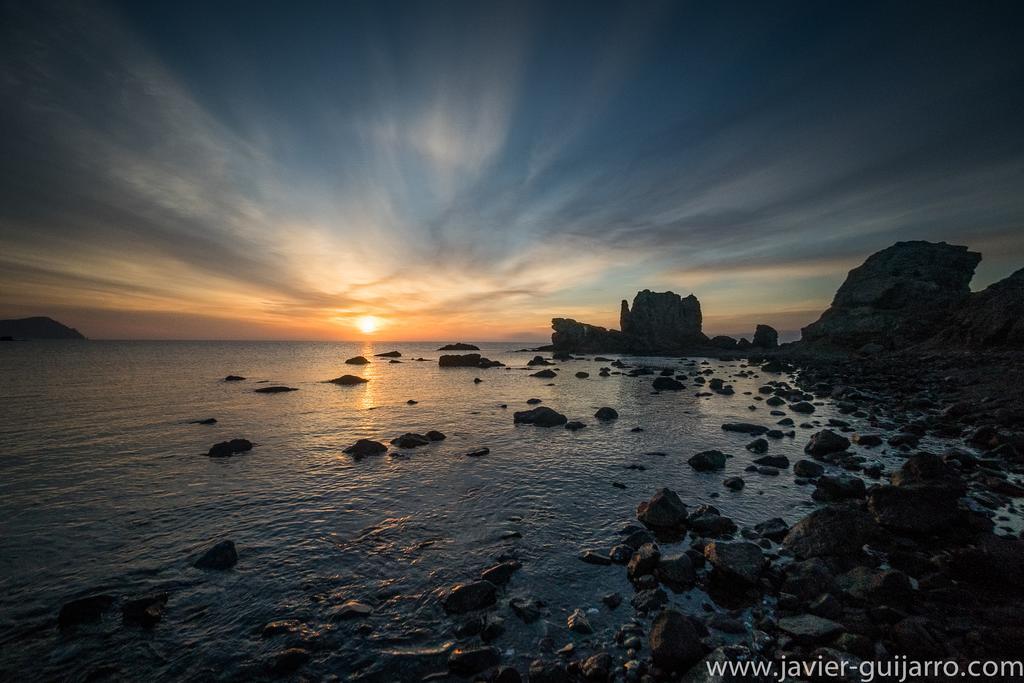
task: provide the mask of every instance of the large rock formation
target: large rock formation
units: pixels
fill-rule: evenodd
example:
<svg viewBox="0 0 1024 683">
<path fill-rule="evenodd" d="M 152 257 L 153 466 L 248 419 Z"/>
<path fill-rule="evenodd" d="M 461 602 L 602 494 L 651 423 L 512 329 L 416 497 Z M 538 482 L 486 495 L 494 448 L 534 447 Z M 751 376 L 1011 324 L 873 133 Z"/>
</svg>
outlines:
<svg viewBox="0 0 1024 683">
<path fill-rule="evenodd" d="M 872 255 L 860 266 L 852 270 L 837 292 L 830 308 L 816 322 L 802 329 L 802 341 L 840 348 L 855 349 L 868 344 L 877 344 L 890 349 L 900 348 L 923 341 L 938 332 L 949 316 L 970 294 L 969 285 L 981 255 L 962 246 L 920 241 L 898 243 Z"/>
<path fill-rule="evenodd" d="M 622 300 L 620 316 L 621 332 L 562 318 L 553 319 L 552 345 L 557 350 L 584 353 L 606 352 L 627 353 L 656 353 L 675 354 L 706 345 L 708 340 L 701 330 L 702 319 L 699 301 L 692 294 L 684 298 L 672 292 L 659 293 L 643 290 L 636 295 L 631 309 L 627 301 Z"/>
<path fill-rule="evenodd" d="M 85 337 L 75 329 L 66 326 L 48 317 L 39 316 L 20 319 L 0 320 L 0 337 L 10 337 L 16 339 L 85 339 Z"/>
<path fill-rule="evenodd" d="M 1020 269 L 1005 279 L 993 284 L 981 292 L 973 293 L 953 312 L 937 335 L 927 342 L 928 346 L 983 348 L 1003 346 L 1020 348 L 1024 347 L 1024 269 Z"/>
</svg>

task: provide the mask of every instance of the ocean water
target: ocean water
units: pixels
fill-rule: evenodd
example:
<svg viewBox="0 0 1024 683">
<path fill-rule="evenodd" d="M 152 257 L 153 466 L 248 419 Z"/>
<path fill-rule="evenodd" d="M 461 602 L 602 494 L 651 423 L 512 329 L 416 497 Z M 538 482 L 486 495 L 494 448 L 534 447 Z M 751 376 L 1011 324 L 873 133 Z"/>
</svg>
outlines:
<svg viewBox="0 0 1024 683">
<path fill-rule="evenodd" d="M 296 645 L 312 653 L 299 673 L 314 679 L 413 680 L 445 668 L 445 653 L 463 619 L 446 616 L 438 603 L 441 591 L 512 555 L 522 563 L 492 613 L 505 618 L 506 632 L 496 641 L 505 662 L 524 670 L 545 635 L 560 646 L 606 642 L 633 614 L 625 568 L 588 565 L 577 558 L 581 549 L 609 550 L 623 526 L 635 521 L 635 506 L 663 485 L 675 489 L 690 508 L 710 502 L 743 527 L 777 515 L 794 522 L 811 509 L 810 487 L 795 485 L 791 470 L 774 477 L 742 471 L 755 456 L 743 449 L 752 437 L 721 430 L 724 421 L 777 422 L 752 395 L 763 382 L 788 376 L 736 377 L 744 362 L 707 359 L 629 358 L 627 363 L 687 371 L 709 369 L 735 387 L 734 396 L 697 397 L 694 385 L 681 392 L 652 393 L 652 377 L 596 376 L 603 363 L 591 359 L 562 362 L 555 380 L 530 378 L 522 343 L 481 343 L 481 353 L 510 367 L 488 369 L 438 368 L 437 343 L 26 342 L 0 344 L 0 377 L 4 391 L 0 433 L 0 678 L 61 679 L 249 679 L 262 677 L 275 654 Z M 55 620 L 63 602 L 98 592 L 129 598 L 156 591 L 170 593 L 163 620 L 151 629 L 123 624 L 116 604 L 99 623 L 61 632 Z M 387 442 L 404 432 L 444 431 L 445 441 L 357 461 L 341 451 L 361 437 Z M 513 411 L 527 409 L 531 397 L 589 426 L 577 432 L 513 424 Z M 196 555 L 223 538 L 235 541 L 240 561 L 230 572 L 201 571 L 191 566 Z M 723 473 L 697 473 L 685 461 L 693 454 L 713 447 L 733 455 Z M 527 626 L 506 607 L 509 598 L 530 596 L 547 603 L 546 618 Z M 375 611 L 365 620 L 331 622 L 331 609 L 351 598 L 370 603 Z M 240 436 L 257 444 L 250 453 L 222 459 L 205 457 L 211 444 Z M 565 629 L 565 616 L 575 608 L 587 610 L 596 635 L 577 637 Z M 797 438 L 772 441 L 770 452 L 798 460 L 811 429 L 798 430 Z M 699 613 L 710 598 L 697 589 L 670 597 L 682 609 Z M 264 639 L 261 627 L 282 618 L 299 620 L 298 631 Z M 791 415 L 796 421 L 822 423 L 836 414 L 826 399 L 812 416 Z M 328 385 L 323 381 L 348 372 L 371 380 L 359 386 Z M 264 381 L 296 387 L 296 392 L 268 395 L 253 392 Z M 620 591 L 627 601 L 614 612 L 601 605 L 601 595 Z M 619 419 L 601 424 L 592 415 L 601 405 L 616 408 Z M 747 479 L 744 491 L 728 491 L 720 482 L 733 474 Z M 400 364 L 371 356 L 391 349 L 403 353 Z M 344 359 L 359 354 L 373 359 L 367 366 L 345 366 Z M 465 452 L 487 446 L 490 455 L 470 459 Z M 228 373 L 246 376 L 245 382 L 223 382 Z M 188 422 L 215 417 L 212 427 Z"/>
</svg>

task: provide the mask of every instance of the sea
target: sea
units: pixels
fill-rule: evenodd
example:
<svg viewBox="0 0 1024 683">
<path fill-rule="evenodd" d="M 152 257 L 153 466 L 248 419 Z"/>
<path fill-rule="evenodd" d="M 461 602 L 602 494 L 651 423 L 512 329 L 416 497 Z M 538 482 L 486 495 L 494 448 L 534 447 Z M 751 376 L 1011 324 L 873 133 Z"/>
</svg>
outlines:
<svg viewBox="0 0 1024 683">
<path fill-rule="evenodd" d="M 744 529 L 775 516 L 794 523 L 817 505 L 788 468 L 776 476 L 745 471 L 756 456 L 744 449 L 752 437 L 722 430 L 724 422 L 777 423 L 756 390 L 768 381 L 793 381 L 789 375 L 765 373 L 739 359 L 626 357 L 625 365 L 724 379 L 734 394 L 711 393 L 689 381 L 684 391 L 653 392 L 652 375 L 598 374 L 611 363 L 593 356 L 556 363 L 556 379 L 533 378 L 525 342 L 479 343 L 480 353 L 506 365 L 490 369 L 438 367 L 439 343 L 34 341 L 0 343 L 0 679 L 41 680 L 250 680 L 270 677 L 280 652 L 299 647 L 306 653 L 294 675 L 314 680 L 413 681 L 444 670 L 452 646 L 480 641 L 462 636 L 467 618 L 446 615 L 440 604 L 445 590 L 510 557 L 521 563 L 488 618 L 503 620 L 503 633 L 493 641 L 505 663 L 525 672 L 531 659 L 573 643 L 575 657 L 609 645 L 619 627 L 634 617 L 625 568 L 580 562 L 584 549 L 607 554 L 623 528 L 636 523 L 636 506 L 662 487 L 671 487 L 690 508 L 712 504 Z M 813 415 L 794 415 L 796 436 L 771 441 L 769 453 L 799 460 L 808 437 L 833 417 L 859 424 L 821 397 Z M 442 441 L 357 460 L 342 451 L 360 438 L 387 442 L 405 432 L 444 432 Z M 56 619 L 63 603 L 93 594 L 113 595 L 117 602 L 97 622 L 60 630 Z M 148 627 L 122 621 L 119 602 L 157 592 L 169 595 L 161 621 Z M 513 412 L 531 408 L 531 398 L 587 425 L 579 431 L 514 424 Z M 239 562 L 229 571 L 206 571 L 192 566 L 199 554 L 225 538 L 235 542 Z M 673 606 L 695 614 L 733 610 L 697 588 L 668 595 Z M 696 472 L 686 460 L 709 448 L 731 455 L 723 472 Z M 537 599 L 545 605 L 543 618 L 526 625 L 507 606 L 516 597 Z M 248 438 L 255 448 L 227 459 L 206 456 L 213 443 Z M 353 599 L 374 610 L 363 619 L 334 621 L 336 607 Z M 583 636 L 566 629 L 566 616 L 580 608 L 595 631 Z M 861 454 L 892 469 L 901 459 L 875 449 Z M 355 387 L 324 383 L 345 373 L 370 380 Z M 606 405 L 619 412 L 616 420 L 598 421 L 593 414 Z M 730 491 L 721 482 L 732 475 L 745 478 L 745 489 Z M 255 388 L 284 384 L 298 391 L 262 395 Z M 601 598 L 617 591 L 626 601 L 614 611 Z M 684 551 L 689 540 L 663 544 L 666 555 Z M 345 360 L 361 354 L 372 361 L 350 366 Z M 266 624 L 285 621 L 285 626 L 265 635 Z M 398 363 L 374 354 L 399 351 Z M 466 456 L 485 447 L 487 456 Z"/>
</svg>

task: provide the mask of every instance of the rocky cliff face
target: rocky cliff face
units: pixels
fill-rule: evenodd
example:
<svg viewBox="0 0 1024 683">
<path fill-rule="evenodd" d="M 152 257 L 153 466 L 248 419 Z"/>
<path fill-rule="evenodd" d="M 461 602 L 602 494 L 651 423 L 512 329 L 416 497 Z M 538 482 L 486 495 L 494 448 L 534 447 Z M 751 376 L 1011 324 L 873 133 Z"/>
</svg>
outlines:
<svg viewBox="0 0 1024 683">
<path fill-rule="evenodd" d="M 871 256 L 860 266 L 852 270 L 836 294 L 831 306 L 818 320 L 802 330 L 802 341 L 840 348 L 856 349 L 868 344 L 877 344 L 889 349 L 901 348 L 923 341 L 937 333 L 949 316 L 970 294 L 969 283 L 982 256 L 962 246 L 920 241 L 898 243 Z"/>
<path fill-rule="evenodd" d="M 0 337 L 11 337 L 17 339 L 85 339 L 85 337 L 75 329 L 66 326 L 48 317 L 40 316 L 20 319 L 0 320 Z"/>
<path fill-rule="evenodd" d="M 1024 269 L 1020 269 L 1008 277 L 979 292 L 971 294 L 960 304 L 944 322 L 942 329 L 925 344 L 934 347 L 955 347 L 978 348 L 1007 347 L 1024 348 Z"/>
<path fill-rule="evenodd" d="M 628 352 L 627 340 L 619 331 L 607 329 L 603 327 L 578 322 L 572 319 L 556 318 L 552 320 L 553 333 L 552 338 L 552 345 L 555 350 L 579 353 L 621 353 Z"/>
</svg>

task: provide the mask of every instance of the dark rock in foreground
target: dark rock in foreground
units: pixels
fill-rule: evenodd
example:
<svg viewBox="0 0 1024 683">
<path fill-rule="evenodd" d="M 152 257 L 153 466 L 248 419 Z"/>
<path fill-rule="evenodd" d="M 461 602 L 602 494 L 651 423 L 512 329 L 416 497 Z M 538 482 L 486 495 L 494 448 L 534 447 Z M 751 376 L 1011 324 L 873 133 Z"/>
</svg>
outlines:
<svg viewBox="0 0 1024 683">
<path fill-rule="evenodd" d="M 218 543 L 207 551 L 194 562 L 193 566 L 200 569 L 211 570 L 227 570 L 234 566 L 238 561 L 238 557 L 235 545 L 231 540 L 226 540 Z"/>
<path fill-rule="evenodd" d="M 684 672 L 703 657 L 704 651 L 699 635 L 693 623 L 688 617 L 674 609 L 665 609 L 659 613 L 652 623 L 649 638 L 650 651 L 655 664 L 667 671 Z"/>
<path fill-rule="evenodd" d="M 637 508 L 637 518 L 646 525 L 655 529 L 678 530 L 685 529 L 687 517 L 687 509 L 675 492 L 667 488 L 660 488 L 650 500 L 640 503 Z"/>
<path fill-rule="evenodd" d="M 872 518 L 865 512 L 854 507 L 841 505 L 833 505 L 816 510 L 792 526 L 783 541 L 783 545 L 800 558 L 860 555 L 863 547 L 875 533 L 876 527 Z"/>
<path fill-rule="evenodd" d="M 778 347 L 778 333 L 773 327 L 766 325 L 758 324 L 755 329 L 752 341 L 752 346 L 764 349 L 772 349 Z"/>
</svg>

